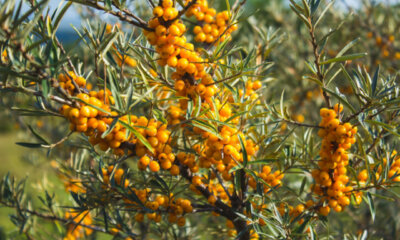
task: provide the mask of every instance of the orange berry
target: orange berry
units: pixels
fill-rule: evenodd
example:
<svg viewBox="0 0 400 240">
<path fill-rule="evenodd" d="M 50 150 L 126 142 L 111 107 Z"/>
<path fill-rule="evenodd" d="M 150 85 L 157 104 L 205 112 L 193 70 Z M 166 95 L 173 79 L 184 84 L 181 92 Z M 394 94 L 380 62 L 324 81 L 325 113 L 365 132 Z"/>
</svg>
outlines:
<svg viewBox="0 0 400 240">
<path fill-rule="evenodd" d="M 204 13 L 200 12 L 196 15 L 197 22 L 198 21 L 202 21 L 204 19 L 205 15 Z"/>
<path fill-rule="evenodd" d="M 165 131 L 159 131 L 158 133 L 157 131 L 157 136 L 158 140 L 162 143 L 167 143 L 169 138 L 169 134 Z"/>
<path fill-rule="evenodd" d="M 252 88 L 254 89 L 252 90 L 257 90 L 261 88 L 262 86 L 262 85 L 261 81 L 258 80 L 254 82 Z"/>
<path fill-rule="evenodd" d="M 76 79 L 74 79 L 77 85 L 81 87 L 86 85 L 86 80 L 82 77 L 81 76 L 77 77 Z"/>
<path fill-rule="evenodd" d="M 80 111 L 76 108 L 72 108 L 69 112 L 69 117 L 72 118 L 78 118 L 80 113 Z"/>
<path fill-rule="evenodd" d="M 362 182 L 365 182 L 368 178 L 368 173 L 366 169 L 363 170 L 358 174 L 357 179 Z"/>
<path fill-rule="evenodd" d="M 79 112 L 79 116 L 84 117 L 90 117 L 90 108 L 88 106 L 85 106 L 81 107 L 81 108 Z"/>
<path fill-rule="evenodd" d="M 336 134 L 341 136 L 342 135 L 346 134 L 347 132 L 346 128 L 343 126 L 341 125 L 337 127 L 336 130 Z"/>
<path fill-rule="evenodd" d="M 122 142 L 126 140 L 126 136 L 125 132 L 119 131 L 115 133 L 114 138 L 116 140 Z"/>
<path fill-rule="evenodd" d="M 160 166 L 158 162 L 156 161 L 152 161 L 149 163 L 149 167 L 152 172 L 158 172 L 160 170 Z"/>
<path fill-rule="evenodd" d="M 88 127 L 89 128 L 96 129 L 98 125 L 98 122 L 96 118 L 90 118 L 87 123 Z"/>
<path fill-rule="evenodd" d="M 197 42 L 202 42 L 206 41 L 206 34 L 202 32 L 201 32 L 197 34 L 196 33 L 195 40 Z"/>
<path fill-rule="evenodd" d="M 189 61 L 185 58 L 181 58 L 178 60 L 177 67 L 178 69 L 182 70 L 186 69 L 189 63 Z"/>
<path fill-rule="evenodd" d="M 106 131 L 108 127 L 106 123 L 102 120 L 98 120 L 97 123 L 98 123 L 97 128 L 98 131 L 100 132 L 104 132 Z"/>
<path fill-rule="evenodd" d="M 350 204 L 350 200 L 349 197 L 345 196 L 343 196 L 338 199 L 338 203 L 343 206 L 348 206 Z"/>
<path fill-rule="evenodd" d="M 147 126 L 148 122 L 148 119 L 146 117 L 142 116 L 141 117 L 137 119 L 137 125 L 142 126 Z"/>
<path fill-rule="evenodd" d="M 169 20 L 173 19 L 175 14 L 177 10 L 171 7 L 166 8 L 164 9 L 164 13 L 163 16 L 164 20 Z"/>
<path fill-rule="evenodd" d="M 201 177 L 197 176 L 194 176 L 192 179 L 192 181 L 193 185 L 198 186 L 200 186 L 202 183 Z"/>
<path fill-rule="evenodd" d="M 146 129 L 145 130 L 146 134 L 149 136 L 153 137 L 157 135 L 157 130 L 154 126 L 150 126 Z"/>
<path fill-rule="evenodd" d="M 178 36 L 181 35 L 181 32 L 178 26 L 174 25 L 171 25 L 168 29 L 169 33 L 174 36 Z"/>
<path fill-rule="evenodd" d="M 179 217 L 177 220 L 177 224 L 179 227 L 183 227 L 185 225 L 186 221 L 184 217 Z"/>
<path fill-rule="evenodd" d="M 212 205 L 214 205 L 217 199 L 216 198 L 214 195 L 210 195 L 208 198 L 208 202 Z"/>
<path fill-rule="evenodd" d="M 328 216 L 328 215 L 330 211 L 330 207 L 328 206 L 324 206 L 326 207 L 322 207 L 319 209 L 319 213 L 324 216 Z"/>
<path fill-rule="evenodd" d="M 305 208 L 306 207 L 302 204 L 300 204 L 296 206 L 295 211 L 299 214 L 303 212 L 304 212 Z"/>
<path fill-rule="evenodd" d="M 343 105 L 341 104 L 335 104 L 334 108 L 335 112 L 339 112 L 339 113 L 343 111 Z"/>
<path fill-rule="evenodd" d="M 212 87 L 207 87 L 205 93 L 205 97 L 211 97 L 215 95 L 215 89 Z"/>
<path fill-rule="evenodd" d="M 337 119 L 333 119 L 329 121 L 327 125 L 328 128 L 333 129 L 337 127 L 338 125 L 339 127 L 340 121 Z"/>
<path fill-rule="evenodd" d="M 171 161 L 167 160 L 168 161 L 165 161 L 161 163 L 161 167 L 165 170 L 166 170 L 170 169 L 172 165 Z"/>
<path fill-rule="evenodd" d="M 181 91 L 185 88 L 185 84 L 184 81 L 180 80 L 179 80 L 175 82 L 175 90 L 180 91 Z"/>
<path fill-rule="evenodd" d="M 195 73 L 197 69 L 195 64 L 191 63 L 189 63 L 185 69 L 187 73 L 188 72 L 189 74 L 193 74 Z"/>
<path fill-rule="evenodd" d="M 78 98 L 86 102 L 89 102 L 90 97 L 88 97 L 90 96 L 84 93 L 79 93 L 77 96 Z"/>
<path fill-rule="evenodd" d="M 80 115 L 80 117 L 75 119 L 74 122 L 74 123 L 78 125 L 85 124 L 87 123 L 88 119 L 85 117 L 81 117 Z"/>
<path fill-rule="evenodd" d="M 207 23 L 210 23 L 214 21 L 212 20 L 214 20 L 212 16 L 208 14 L 207 13 L 204 17 L 204 21 Z"/>
<path fill-rule="evenodd" d="M 150 162 L 150 158 L 149 157 L 145 155 L 146 156 L 142 156 L 139 161 L 143 166 L 148 166 Z"/>
<path fill-rule="evenodd" d="M 178 62 L 178 60 L 176 56 L 172 56 L 168 58 L 167 61 L 168 66 L 172 67 L 176 67 Z"/>
<path fill-rule="evenodd" d="M 163 12 L 163 8 L 159 6 L 158 6 L 154 8 L 153 11 L 154 16 L 159 17 L 163 16 L 164 10 Z"/>
<path fill-rule="evenodd" d="M 167 30 L 163 25 L 160 25 L 156 27 L 155 31 L 156 35 L 161 36 L 166 34 Z"/>
<path fill-rule="evenodd" d="M 137 213 L 135 216 L 135 220 L 138 222 L 143 222 L 144 218 L 144 215 L 141 213 Z"/>
<path fill-rule="evenodd" d="M 173 0 L 163 0 L 162 3 L 163 8 L 169 8 L 173 6 Z"/>
<path fill-rule="evenodd" d="M 179 175 L 180 171 L 179 166 L 175 165 L 172 165 L 171 170 L 170 168 L 170 172 L 172 176 L 176 176 Z"/>
<path fill-rule="evenodd" d="M 110 147 L 113 148 L 118 148 L 121 144 L 121 142 L 116 140 L 112 140 L 110 143 Z"/>
<path fill-rule="evenodd" d="M 78 125 L 76 125 L 76 131 L 80 132 L 84 132 L 87 131 L 87 125 L 85 122 L 84 124 Z"/>
<path fill-rule="evenodd" d="M 152 147 L 156 147 L 157 146 L 159 142 L 157 138 L 155 137 L 152 137 L 148 138 L 148 140 L 150 144 Z"/>
</svg>

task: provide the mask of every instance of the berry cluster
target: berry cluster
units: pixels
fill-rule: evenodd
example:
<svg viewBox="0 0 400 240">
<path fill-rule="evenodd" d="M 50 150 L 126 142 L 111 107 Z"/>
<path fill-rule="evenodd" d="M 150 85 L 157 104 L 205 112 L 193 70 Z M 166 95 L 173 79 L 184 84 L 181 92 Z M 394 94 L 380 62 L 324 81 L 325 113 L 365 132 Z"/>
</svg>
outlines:
<svg viewBox="0 0 400 240">
<path fill-rule="evenodd" d="M 267 165 L 264 165 L 261 172 L 256 175 L 268 184 L 267 185 L 263 184 L 263 192 L 266 193 L 270 192 L 272 188 L 276 188 L 280 186 L 282 184 L 281 181 L 284 176 L 285 175 L 278 170 L 274 172 L 272 172 L 271 167 Z M 253 188 L 255 190 L 257 190 L 257 183 L 253 177 L 249 177 L 249 186 Z"/>
<path fill-rule="evenodd" d="M 390 157 L 393 158 L 390 162 L 391 162 L 387 176 L 388 180 L 389 178 L 391 182 L 400 182 L 400 156 L 397 156 L 397 151 L 395 150 L 394 149 Z M 383 158 L 383 166 L 382 168 L 382 163 L 377 166 L 371 165 L 371 171 L 372 171 L 377 167 L 376 171 L 374 171 L 375 173 L 375 181 L 378 181 L 381 177 L 383 168 L 385 168 L 386 168 L 387 164 L 387 159 Z M 358 181 L 363 185 L 365 185 L 368 180 L 368 173 L 367 169 L 365 169 L 360 172 L 359 173 L 357 177 Z M 382 179 L 382 183 L 386 183 L 386 179 Z M 373 179 L 370 180 L 373 182 Z"/>
<path fill-rule="evenodd" d="M 255 92 L 262 87 L 262 85 L 261 81 L 257 80 L 253 81 L 249 80 L 246 83 L 246 88 L 245 92 L 241 89 L 239 89 L 239 97 L 243 97 L 243 93 L 245 98 L 250 98 L 250 100 L 257 100 L 259 97 L 259 95 Z M 233 103 L 234 101 L 234 99 L 232 95 L 230 95 L 229 98 L 229 102 Z M 259 99 L 257 103 L 260 103 Z"/>
<path fill-rule="evenodd" d="M 121 185 L 126 188 L 129 186 L 129 181 L 128 179 L 124 179 L 124 181 L 121 180 L 123 180 L 124 170 L 121 168 L 117 168 L 119 169 L 116 169 L 113 175 L 113 179 L 114 179 L 116 185 Z M 110 165 L 106 170 L 106 168 L 102 168 L 103 184 L 105 184 L 105 186 L 101 186 L 104 188 L 109 187 L 110 183 L 110 178 L 112 174 L 114 169 L 114 165 Z"/>
<path fill-rule="evenodd" d="M 237 232 L 234 228 L 235 228 L 233 222 L 229 220 L 227 220 L 226 225 L 229 230 L 228 233 L 229 236 L 233 238 L 237 236 L 238 233 Z M 252 229 L 250 231 L 250 240 L 257 240 L 259 239 L 259 235 Z M 252 224 L 249 222 L 247 222 L 247 224 Z"/>
<path fill-rule="evenodd" d="M 160 222 L 163 214 L 168 214 L 168 221 L 171 223 L 177 223 L 178 226 L 185 226 L 185 219 L 184 215 L 193 211 L 190 200 L 182 198 L 175 198 L 171 192 L 170 196 L 159 194 L 152 194 L 150 188 L 142 189 L 137 189 L 133 187 L 129 187 L 129 180 L 124 177 L 124 170 L 120 168 L 114 170 L 114 166 L 112 164 L 107 168 L 103 168 L 102 171 L 104 185 L 101 187 L 109 189 L 111 188 L 110 182 L 110 178 L 112 174 L 116 185 L 121 185 L 125 188 L 129 188 L 134 193 L 147 209 L 152 210 L 149 212 L 136 202 L 124 197 L 123 200 L 128 208 L 135 208 L 138 212 L 135 217 L 136 221 L 140 222 L 144 221 L 144 217 L 147 216 L 147 219 L 156 222 Z"/>
<path fill-rule="evenodd" d="M 150 156 L 155 157 L 162 153 L 171 154 L 172 150 L 168 144 L 170 133 L 167 129 L 166 125 L 153 119 L 148 120 L 146 117 L 138 117 L 134 115 L 130 115 L 118 116 L 117 112 L 111 111 L 111 107 L 114 103 L 114 99 L 109 90 L 101 90 L 99 91 L 90 91 L 89 94 L 83 93 L 79 93 L 75 96 L 83 102 L 79 107 L 72 107 L 68 105 L 63 105 L 59 111 L 71 122 L 71 130 L 85 133 L 89 138 L 90 143 L 94 146 L 98 145 L 101 150 L 106 151 L 110 148 L 118 155 L 124 155 L 124 148 L 130 149 L 129 144 L 135 144 L 135 152 L 137 156 L 141 157 L 147 154 Z M 146 147 L 143 141 L 138 139 L 136 134 L 128 133 L 126 126 L 130 125 L 137 133 L 144 137 L 149 144 L 154 148 L 153 152 Z M 103 136 L 105 132 L 109 130 L 113 122 L 117 117 L 119 121 L 114 124 L 112 129 L 107 135 Z M 59 75 L 62 80 L 66 79 L 65 75 Z M 159 164 L 155 162 L 150 164 L 155 166 Z M 62 86 L 67 88 L 68 82 Z M 87 82 L 83 79 L 80 83 Z M 82 77 L 75 77 L 76 80 Z M 70 93 L 75 94 L 76 90 Z M 150 170 L 157 169 L 158 168 L 155 167 Z M 79 86 L 85 86 L 81 84 Z"/>
<path fill-rule="evenodd" d="M 225 41 L 229 37 L 231 33 L 237 29 L 236 25 L 229 26 L 230 22 L 229 23 L 230 17 L 228 11 L 224 11 L 219 13 L 218 14 L 214 8 L 208 8 L 208 0 L 199 0 L 191 6 L 186 13 L 186 17 L 195 17 L 199 23 L 199 25 L 195 26 L 193 30 L 195 37 L 195 42 L 205 42 L 209 44 L 214 43 Z M 189 4 L 190 0 L 186 0 L 186 4 Z"/>
<path fill-rule="evenodd" d="M 67 178 L 67 177 L 63 175 L 59 175 L 62 180 L 64 180 L 64 187 L 67 192 L 80 193 L 86 193 L 86 190 L 82 184 L 82 181 L 79 179 L 71 178 Z"/>
<path fill-rule="evenodd" d="M 138 190 L 134 189 L 136 194 L 144 205 L 152 211 L 140 211 L 136 214 L 135 219 L 138 222 L 143 222 L 147 215 L 147 219 L 156 222 L 160 222 L 164 213 L 169 223 L 175 223 L 182 228 L 186 222 L 184 215 L 193 211 L 193 208 L 190 200 L 182 198 L 175 198 L 172 193 L 168 196 L 164 195 L 160 195 L 150 194 L 150 190 Z M 127 199 L 125 202 L 134 206 L 137 204 Z"/>
<path fill-rule="evenodd" d="M 64 105 L 60 111 L 71 123 L 71 129 L 86 134 L 93 146 L 98 145 L 101 150 L 106 151 L 111 148 L 116 155 L 133 154 L 139 158 L 137 164 L 138 170 L 156 173 L 161 170 L 168 171 L 173 177 L 190 170 L 190 189 L 199 194 L 199 187 L 204 187 L 211 193 L 207 200 L 212 206 L 219 200 L 231 206 L 229 195 L 233 194 L 234 188 L 231 181 L 235 173 L 229 172 L 239 163 L 244 161 L 244 155 L 250 162 L 260 147 L 250 139 L 246 139 L 244 133 L 238 129 L 239 117 L 235 117 L 236 105 L 231 92 L 226 90 L 220 91 L 212 75 L 206 72 L 207 67 L 218 69 L 218 64 L 207 63 L 195 49 L 193 44 L 187 42 L 185 37 L 186 27 L 178 17 L 179 13 L 172 0 L 163 0 L 153 11 L 154 16 L 147 25 L 154 30 L 143 31 L 150 44 L 154 46 L 158 56 L 158 65 L 174 68 L 171 77 L 174 82 L 173 90 L 156 82 L 150 82 L 151 85 L 160 85 L 158 96 L 163 99 L 169 96 L 174 90 L 176 96 L 181 97 L 177 106 L 168 101 L 168 120 L 171 127 L 182 125 L 184 133 L 195 142 L 191 147 L 195 150 L 195 154 L 179 152 L 176 156 L 172 151 L 172 140 L 167 125 L 153 119 L 131 115 L 119 116 L 117 112 L 112 111 L 114 101 L 110 91 L 78 91 L 85 86 L 84 78 L 79 77 L 79 85 L 76 76 L 71 73 L 60 75 L 60 85 L 72 95 L 80 99 L 79 104 L 72 106 Z M 129 186 L 129 181 L 124 178 L 124 170 L 111 167 L 102 170 L 103 188 L 108 189 L 112 188 L 110 183 L 111 179 L 118 185 L 133 191 L 150 212 L 131 200 L 123 198 L 128 207 L 137 208 L 136 221 L 143 221 L 146 215 L 149 220 L 160 222 L 164 213 L 168 213 L 168 222 L 176 223 L 180 226 L 185 225 L 185 214 L 193 211 L 190 201 L 185 199 L 176 199 L 172 196 L 156 195 L 149 189 L 138 190 Z M 225 39 L 236 27 L 228 27 L 229 16 L 227 12 L 217 13 L 212 9 L 207 7 L 207 1 L 198 1 L 187 10 L 205 14 L 202 31 L 215 35 L 212 41 Z M 206 131 L 202 125 L 187 127 L 185 113 L 190 100 L 194 106 L 199 106 L 198 115 L 192 117 L 203 119 L 207 124 L 215 126 L 215 132 Z M 267 184 L 264 188 L 264 192 L 269 192 L 271 187 L 280 187 L 283 175 L 279 170 L 273 173 L 265 167 L 259 175 Z M 261 81 L 248 80 L 246 84 L 246 91 L 239 93 L 242 98 L 253 101 L 259 97 L 256 91 L 262 87 Z M 155 78 L 159 75 L 154 69 L 150 69 L 149 74 Z M 200 174 L 202 168 L 209 171 L 209 177 Z M 227 123 L 219 127 L 214 120 Z M 117 53 L 116 58 L 122 60 L 122 56 Z M 222 176 L 223 184 L 216 177 Z M 251 180 L 251 176 L 246 174 L 247 178 Z M 253 183 L 255 190 L 256 186 L 254 178 Z"/>
<path fill-rule="evenodd" d="M 348 185 L 349 181 L 349 176 L 347 176 L 347 167 L 349 160 L 348 154 L 347 152 L 355 142 L 355 135 L 357 132 L 357 127 L 353 127 L 350 123 L 341 123 L 338 116 L 343 109 L 342 105 L 336 104 L 334 109 L 321 108 L 320 113 L 322 120 L 320 124 L 321 129 L 319 130 L 318 134 L 322 139 L 320 154 L 321 159 L 318 163 L 319 169 L 313 170 L 312 175 L 316 183 L 313 187 L 313 191 L 319 196 L 321 206 L 319 210 L 321 215 L 328 215 L 331 207 L 337 212 L 341 212 L 346 206 L 350 204 L 350 198 L 353 191 L 353 187 Z M 361 193 L 355 193 L 355 195 L 360 195 Z"/>
<path fill-rule="evenodd" d="M 280 215 L 283 216 L 285 216 L 286 211 L 291 218 L 291 221 L 295 220 L 295 219 L 306 211 L 312 209 L 313 205 L 314 207 L 314 202 L 311 200 L 309 200 L 304 204 L 301 203 L 295 206 L 295 207 L 289 204 L 283 203 L 281 203 L 277 209 L 278 209 Z M 300 218 L 300 220 L 298 220 L 298 223 L 301 224 L 304 222 L 304 218 Z"/>
<path fill-rule="evenodd" d="M 217 65 L 207 63 L 194 48 L 193 44 L 187 43 L 183 34 L 187 31 L 182 22 L 169 13 L 178 11 L 170 10 L 175 8 L 172 1 L 164 0 L 153 11 L 154 18 L 149 21 L 149 27 L 155 31 L 143 31 L 150 44 L 154 45 L 159 57 L 158 63 L 162 66 L 168 66 L 176 70 L 170 75 L 174 81 L 175 96 L 185 97 L 179 100 L 179 106 L 170 106 L 168 119 L 170 124 L 176 125 L 185 120 L 184 114 L 188 108 L 188 98 L 192 101 L 195 106 L 200 105 L 200 115 L 195 117 L 201 118 L 211 125 L 217 125 L 212 120 L 217 118 L 211 113 L 216 112 L 218 121 L 229 121 L 232 126 L 216 126 L 217 132 L 213 133 L 206 131 L 201 127 L 185 128 L 185 133 L 188 137 L 192 137 L 202 143 L 191 146 L 197 154 L 179 153 L 175 162 L 167 156 L 158 159 L 164 159 L 165 170 L 171 165 L 170 171 L 172 175 L 179 174 L 182 169 L 189 169 L 192 174 L 190 189 L 199 194 L 198 187 L 205 187 L 211 194 L 207 200 L 210 204 L 214 204 L 218 199 L 230 205 L 228 196 L 222 185 L 216 181 L 216 174 L 220 174 L 229 190 L 232 177 L 230 170 L 243 160 L 244 152 L 240 143 L 241 138 L 249 160 L 257 153 L 259 147 L 250 139 L 246 139 L 243 133 L 235 128 L 239 123 L 239 118 L 234 116 L 234 100 L 230 91 L 220 91 L 210 74 L 206 72 L 206 67 L 211 66 L 217 69 Z M 197 17 L 204 13 L 204 18 L 199 18 L 206 23 L 201 30 L 206 32 L 216 30 L 215 26 L 222 25 L 226 32 L 226 26 L 229 19 L 227 12 L 216 14 L 215 10 L 209 9 L 206 1 L 196 1 L 187 12 Z M 261 81 L 247 81 L 246 88 L 245 97 L 250 97 L 251 100 L 257 100 L 258 94 L 254 92 L 262 87 Z M 148 165 L 156 171 L 160 168 L 157 164 L 150 166 L 152 160 L 143 156 L 138 163 L 139 170 Z M 278 170 L 270 183 L 275 187 L 279 186 L 283 175 Z M 197 174 L 201 168 L 215 171 L 210 171 L 211 180 Z M 267 182 L 272 177 L 266 176 Z M 210 38 L 212 34 L 204 38 Z M 215 31 L 213 35 L 217 36 Z"/>
<path fill-rule="evenodd" d="M 115 53 L 113 55 L 114 60 L 116 61 L 119 66 L 122 66 L 122 64 L 125 64 L 129 66 L 130 67 L 136 67 L 137 65 L 137 61 L 131 57 L 125 55 L 123 56 L 119 53 L 117 48 L 115 44 L 113 44 L 113 48 L 115 49 Z M 113 31 L 112 27 L 113 29 L 112 25 L 108 24 L 106 26 L 106 31 L 107 33 L 111 33 Z M 116 26 L 119 27 L 121 26 L 117 23 Z"/>
<path fill-rule="evenodd" d="M 193 96 L 197 94 L 201 95 L 201 97 L 211 103 L 211 98 L 220 90 L 212 83 L 214 82 L 210 74 L 205 72 L 206 65 L 204 60 L 199 53 L 194 50 L 194 45 L 186 42 L 186 37 L 182 35 L 186 32 L 186 26 L 179 20 L 173 20 L 165 17 L 165 12 L 169 9 L 175 9 L 172 1 L 166 0 L 168 1 L 162 1 L 162 5 L 155 8 L 153 12 L 155 17 L 149 21 L 149 26 L 155 30 L 153 31 L 143 31 L 151 45 L 156 45 L 156 51 L 160 56 L 158 63 L 162 66 L 168 65 L 169 66 L 176 69 L 176 72 L 172 73 L 171 77 L 175 82 L 174 87 L 177 92 L 176 96 Z M 187 100 L 180 101 L 181 109 L 186 109 L 187 105 Z"/>
<path fill-rule="evenodd" d="M 74 72 L 70 71 L 68 73 L 64 74 L 60 74 L 58 78 L 60 87 L 64 89 L 71 95 L 75 92 L 77 87 L 84 87 L 86 84 L 86 79 L 80 76 L 76 76 Z"/>
<path fill-rule="evenodd" d="M 70 211 L 65 212 L 65 218 L 70 220 L 70 223 L 68 223 L 67 228 L 67 233 L 65 237 L 64 236 L 64 240 L 75 240 L 89 235 L 92 234 L 93 230 L 89 228 L 84 227 L 78 224 L 88 225 L 88 226 L 92 224 L 92 219 L 89 211 L 78 212 L 73 210 L 72 210 Z"/>
</svg>

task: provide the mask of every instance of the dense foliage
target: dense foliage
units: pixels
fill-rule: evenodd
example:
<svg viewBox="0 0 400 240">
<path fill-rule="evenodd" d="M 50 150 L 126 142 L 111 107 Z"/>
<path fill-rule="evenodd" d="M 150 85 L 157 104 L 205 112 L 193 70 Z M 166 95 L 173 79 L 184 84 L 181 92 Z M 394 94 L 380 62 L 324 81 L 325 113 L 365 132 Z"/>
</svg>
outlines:
<svg viewBox="0 0 400 240">
<path fill-rule="evenodd" d="M 45 183 L 39 192 L 25 192 L 25 182 L 6 174 L 0 184 L 0 205 L 16 211 L 10 218 L 19 231 L 8 233 L 9 238 L 50 239 L 55 237 L 67 239 L 317 239 L 323 238 L 354 239 L 395 239 L 399 230 L 396 226 L 399 216 L 396 210 L 399 197 L 397 189 L 400 178 L 400 158 L 397 152 L 400 92 L 397 76 L 400 53 L 396 26 L 400 23 L 398 6 L 364 2 L 355 9 L 343 3 L 315 0 L 267 1 L 149 0 L 145 1 L 109 0 L 70 0 L 49 11 L 47 0 L 31 1 L 0 0 L 1 101 L 3 121 L 18 123 L 24 139 L 16 144 L 31 149 L 28 154 L 36 152 L 53 168 L 68 194 L 55 195 L 57 186 Z M 59 39 L 58 30 L 61 22 L 74 5 L 86 22 L 73 28 L 78 38 L 74 43 L 64 43 Z M 104 14 L 111 16 L 111 22 L 105 22 Z"/>
</svg>

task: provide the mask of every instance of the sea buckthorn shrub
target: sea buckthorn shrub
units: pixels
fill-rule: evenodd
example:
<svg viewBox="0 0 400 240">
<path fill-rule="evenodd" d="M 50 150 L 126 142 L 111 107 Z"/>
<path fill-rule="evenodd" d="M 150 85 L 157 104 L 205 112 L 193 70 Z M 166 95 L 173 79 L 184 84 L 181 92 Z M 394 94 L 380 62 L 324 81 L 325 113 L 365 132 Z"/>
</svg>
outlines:
<svg viewBox="0 0 400 240">
<path fill-rule="evenodd" d="M 28 1 L 28 10 L 19 8 L 13 0 L 0 0 L 4 17 L 0 18 L 0 65 L 2 104 L 12 115 L 10 119 L 18 123 L 23 140 L 17 144 L 39 154 L 45 164 L 51 167 L 54 181 L 38 184 L 34 193 L 24 191 L 24 181 L 19 182 L 8 173 L 0 183 L 0 204 L 17 212 L 10 218 L 20 231 L 11 233 L 8 237 L 46 238 L 81 239 L 311 239 L 328 235 L 338 238 L 364 238 L 369 234 L 388 239 L 397 231 L 372 222 L 389 214 L 388 222 L 393 223 L 399 217 L 390 201 L 398 201 L 397 187 L 400 180 L 400 160 L 398 152 L 399 82 L 395 75 L 398 57 L 395 30 L 374 23 L 376 11 L 385 11 L 385 6 L 361 5 L 350 15 L 345 6 L 338 6 L 328 1 L 291 1 L 289 6 L 278 0 L 258 5 L 258 1 L 159 0 L 139 1 L 67 1 L 55 10 L 48 10 L 46 1 Z M 83 17 L 90 18 L 80 27 L 75 28 L 78 41 L 69 46 L 56 34 L 62 20 L 74 5 Z M 349 30 L 352 23 L 370 31 Z M 365 10 L 373 20 L 361 22 Z M 107 22 L 101 14 L 113 16 L 112 21 Z M 33 195 L 39 195 L 38 201 L 31 200 Z M 383 17 L 396 21 L 390 14 Z"/>
</svg>

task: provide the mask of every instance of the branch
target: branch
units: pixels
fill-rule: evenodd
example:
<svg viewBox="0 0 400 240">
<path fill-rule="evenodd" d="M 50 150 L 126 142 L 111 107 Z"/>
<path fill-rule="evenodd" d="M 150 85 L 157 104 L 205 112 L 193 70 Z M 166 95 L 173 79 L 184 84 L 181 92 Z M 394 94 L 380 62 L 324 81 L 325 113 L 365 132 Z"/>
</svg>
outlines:
<svg viewBox="0 0 400 240">
<path fill-rule="evenodd" d="M 103 11 L 112 15 L 119 18 L 122 21 L 126 22 L 130 24 L 144 29 L 148 31 L 154 31 L 153 29 L 148 27 L 147 22 L 144 21 L 139 18 L 128 11 L 127 12 L 123 11 L 116 11 L 107 9 L 103 6 L 102 6 L 97 2 L 78 0 L 69 0 L 72 2 L 76 2 L 76 3 L 92 7 L 92 8 Z M 131 17 L 129 19 L 127 16 Z M 136 19 L 135 20 L 131 19 L 132 18 Z M 124 16 L 123 12 L 124 13 L 126 14 Z"/>
<path fill-rule="evenodd" d="M 320 55 L 318 52 L 318 46 L 315 35 L 315 31 L 314 26 L 312 26 L 309 32 L 310 33 L 312 48 L 313 46 L 313 53 L 315 58 L 314 62 L 316 66 L 317 70 L 317 76 L 319 80 L 323 85 L 324 83 L 324 77 L 321 71 L 320 60 Z M 330 98 L 326 91 L 323 90 L 323 96 L 326 104 L 328 108 L 331 108 L 331 103 Z M 307 19 L 309 20 L 310 25 L 312 25 L 311 20 L 311 18 Z"/>
<path fill-rule="evenodd" d="M 42 219 L 44 219 L 50 221 L 57 221 L 68 224 L 72 224 L 71 219 L 67 219 L 55 216 L 56 215 L 48 215 L 31 210 L 8 204 L 6 202 L 2 201 L 1 200 L 0 204 L 6 207 L 15 209 L 21 212 L 27 213 L 31 215 L 33 215 Z M 88 228 L 95 231 L 100 232 L 111 234 L 110 232 L 103 228 L 98 227 L 96 226 L 88 225 L 78 222 L 80 223 L 76 223 L 74 222 L 73 224 L 87 228 Z"/>
</svg>

